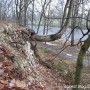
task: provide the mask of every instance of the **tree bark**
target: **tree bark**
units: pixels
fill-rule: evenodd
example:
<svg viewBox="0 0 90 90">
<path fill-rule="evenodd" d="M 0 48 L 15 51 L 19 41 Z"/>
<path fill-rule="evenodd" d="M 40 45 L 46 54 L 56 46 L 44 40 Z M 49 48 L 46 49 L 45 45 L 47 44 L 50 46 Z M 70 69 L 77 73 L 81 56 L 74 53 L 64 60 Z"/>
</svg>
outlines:
<svg viewBox="0 0 90 90">
<path fill-rule="evenodd" d="M 81 73 L 82 73 L 83 63 L 83 59 L 86 53 L 86 52 L 90 46 L 90 34 L 87 39 L 82 46 L 78 56 L 76 68 L 75 76 L 75 80 L 74 85 L 78 86 L 75 88 L 72 89 L 74 90 L 79 90 L 78 85 L 80 85 Z"/>
</svg>

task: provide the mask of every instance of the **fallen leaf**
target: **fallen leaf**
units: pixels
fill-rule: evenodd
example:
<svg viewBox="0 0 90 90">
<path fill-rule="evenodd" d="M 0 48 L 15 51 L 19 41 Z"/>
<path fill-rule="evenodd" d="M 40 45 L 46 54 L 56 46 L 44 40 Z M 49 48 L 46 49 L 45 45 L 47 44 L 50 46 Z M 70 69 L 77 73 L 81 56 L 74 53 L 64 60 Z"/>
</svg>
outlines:
<svg viewBox="0 0 90 90">
<path fill-rule="evenodd" d="M 5 87 L 4 86 L 3 84 L 0 84 L 0 90 L 1 90 Z"/>
<path fill-rule="evenodd" d="M 22 88 L 23 90 L 26 86 L 27 87 L 26 83 L 23 81 L 16 80 L 16 86 Z"/>
<path fill-rule="evenodd" d="M 8 82 L 4 80 L 0 80 L 0 84 L 1 82 L 2 84 L 7 85 L 8 83 Z"/>
</svg>

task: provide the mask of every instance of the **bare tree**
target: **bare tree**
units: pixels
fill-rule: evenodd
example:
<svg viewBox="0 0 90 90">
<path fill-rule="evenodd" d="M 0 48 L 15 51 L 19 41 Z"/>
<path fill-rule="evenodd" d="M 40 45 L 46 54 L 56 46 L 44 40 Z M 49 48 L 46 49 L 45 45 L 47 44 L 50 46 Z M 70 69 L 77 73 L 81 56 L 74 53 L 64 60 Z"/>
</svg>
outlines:
<svg viewBox="0 0 90 90">
<path fill-rule="evenodd" d="M 40 18 L 37 30 L 37 34 L 39 31 L 39 29 L 43 15 L 44 14 L 46 9 L 47 9 L 47 7 L 51 1 L 52 0 L 49 0 L 48 4 L 47 1 L 48 0 L 45 0 L 42 6 L 42 8 Z"/>
<path fill-rule="evenodd" d="M 81 31 L 83 35 L 80 39 L 79 42 L 80 43 L 83 37 L 86 37 L 84 36 L 88 35 L 88 38 L 81 47 L 81 49 L 78 56 L 76 69 L 75 78 L 75 82 L 74 82 L 76 86 L 77 84 L 77 87 L 80 83 L 81 72 L 83 67 L 83 59 L 85 55 L 85 54 L 88 49 L 90 45 L 90 37 L 89 33 L 90 35 L 90 30 L 88 22 L 89 22 L 90 22 L 89 19 L 89 15 L 88 13 L 87 19 L 81 17 L 77 17 L 78 13 L 79 4 L 77 3 L 80 3 L 81 0 L 67 0 L 65 6 L 63 15 L 62 20 L 61 28 L 60 29 L 57 33 L 50 35 L 42 36 L 38 35 L 33 31 L 32 30 L 30 31 L 28 32 L 27 30 L 23 31 L 25 30 L 20 30 L 24 33 L 23 36 L 26 35 L 28 37 L 28 41 L 32 41 L 31 40 L 44 42 L 53 41 L 61 38 L 64 33 L 66 30 L 69 24 L 70 18 L 74 19 L 72 21 L 72 30 L 69 36 L 71 36 L 71 34 L 75 34 L 73 32 L 75 31 L 76 25 L 76 18 L 86 19 L 84 20 L 88 21 L 86 22 L 87 30 L 88 30 L 85 34 L 82 29 L 78 26 Z M 30 8 L 31 12 L 31 19 L 32 29 L 33 29 L 34 18 L 35 10 L 35 0 L 15 0 L 15 4 L 16 16 L 17 22 L 18 24 L 22 24 L 23 21 L 22 20 L 23 16 L 24 18 L 24 26 L 26 26 L 27 18 L 27 13 L 28 7 L 31 8 L 28 6 L 32 1 L 32 6 L 31 4 L 32 10 Z M 51 0 L 49 0 L 49 2 L 46 1 L 48 0 L 44 0 L 44 3 L 42 5 L 42 9 L 40 13 L 40 19 L 38 25 L 37 33 L 39 32 L 39 28 L 41 23 L 41 21 L 44 15 L 45 23 L 44 30 L 44 34 L 45 32 L 46 24 L 47 24 L 47 30 L 48 28 L 48 23 L 50 18 L 49 11 L 48 12 L 48 17 L 47 15 L 48 19 L 47 22 L 46 21 L 45 14 L 47 9 L 51 2 Z M 36 44 L 33 49 L 34 50 L 35 50 L 35 53 L 37 57 L 41 59 L 42 58 L 38 55 L 37 51 L 38 52 L 36 48 L 35 48 Z M 78 90 L 78 86 L 77 88 L 74 90 Z M 70 15 L 73 13 L 73 16 Z M 67 41 L 69 37 L 68 37 L 66 41 Z M 42 61 L 39 62 L 43 63 Z M 73 6 L 74 4 L 74 8 Z M 1 9 L 0 11 L 1 13 Z M 49 8 L 50 10 L 50 7 Z"/>
<path fill-rule="evenodd" d="M 65 32 L 68 25 L 68 22 L 69 22 L 69 18 L 71 16 L 71 10 L 72 10 L 72 7 L 73 5 L 72 4 L 73 4 L 74 0 L 70 0 L 70 4 L 68 3 L 69 4 L 68 12 L 67 15 L 66 15 L 66 12 L 64 13 L 64 16 L 66 16 L 67 17 L 62 27 L 61 27 L 61 29 L 59 30 L 59 32 L 57 32 L 56 34 L 48 35 L 47 36 L 39 36 L 39 35 L 35 35 L 32 37 L 38 41 L 42 41 L 42 42 L 45 41 L 46 42 L 46 41 L 53 41 L 57 39 L 61 38 L 62 35 L 63 35 L 63 33 Z M 67 2 L 68 2 L 68 1 Z"/>
<path fill-rule="evenodd" d="M 26 26 L 27 18 L 26 19 L 27 15 L 27 10 L 29 5 L 33 2 L 33 8 L 34 6 L 34 0 L 24 0 L 24 7 L 23 5 L 24 11 L 24 26 Z M 34 13 L 34 10 L 33 11 Z M 33 17 L 32 16 L 32 18 L 33 18 Z"/>
<path fill-rule="evenodd" d="M 78 0 L 73 4 L 72 17 L 77 17 L 78 15 L 78 13 L 79 9 L 78 11 L 80 4 L 79 0 Z M 73 30 L 75 26 L 76 26 L 77 20 L 76 19 L 78 18 L 73 18 L 71 21 L 71 29 Z M 74 31 L 73 31 L 71 37 L 71 46 L 75 45 L 74 44 Z"/>
</svg>

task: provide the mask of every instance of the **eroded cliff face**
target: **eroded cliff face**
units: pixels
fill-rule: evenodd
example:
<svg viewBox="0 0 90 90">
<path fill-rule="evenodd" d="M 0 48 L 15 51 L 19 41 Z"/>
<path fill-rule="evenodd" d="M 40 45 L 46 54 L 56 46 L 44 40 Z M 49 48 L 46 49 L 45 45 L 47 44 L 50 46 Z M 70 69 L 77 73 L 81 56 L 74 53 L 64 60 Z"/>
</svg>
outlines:
<svg viewBox="0 0 90 90">
<path fill-rule="evenodd" d="M 32 67 L 32 64 L 35 64 L 34 59 L 34 54 L 32 50 L 31 49 L 30 41 L 29 43 L 25 38 L 22 33 L 23 32 L 21 31 L 26 29 L 13 23 L 12 24 L 10 23 L 4 22 L 0 22 L 0 41 L 3 43 L 8 45 L 11 50 L 12 48 L 12 52 L 14 55 L 18 55 L 16 52 L 20 53 L 22 57 L 20 58 L 24 58 L 28 60 L 29 62 L 29 64 L 31 64 Z M 24 66 L 28 66 L 29 65 L 24 65 L 23 67 L 21 64 L 22 68 L 24 68 Z M 19 62 L 18 63 L 19 65 Z"/>
<path fill-rule="evenodd" d="M 24 74 L 20 77 L 24 77 L 27 81 L 29 83 L 25 86 L 24 84 L 25 87 L 21 87 L 21 88 L 25 88 L 25 90 L 28 86 L 31 88 L 33 88 L 28 85 L 30 85 L 35 82 L 37 77 L 38 79 L 37 75 L 36 64 L 37 66 L 35 59 L 34 53 L 32 49 L 31 50 L 31 46 L 30 42 L 29 42 L 25 40 L 24 42 L 25 37 L 23 40 L 23 34 L 22 36 L 21 30 L 25 30 L 25 28 L 18 26 L 18 25 L 5 22 L 0 22 L 0 45 L 4 45 L 6 47 L 10 50 L 10 54 L 12 54 L 14 58 L 11 59 L 13 60 L 11 60 L 15 66 L 20 68 L 21 69 L 23 73 L 21 74 Z"/>
<path fill-rule="evenodd" d="M 27 33 L 24 37 L 24 33 L 23 35 L 22 30 L 25 30 L 25 28 L 17 25 L 18 24 L 4 22 L 0 22 L 0 44 L 2 44 L 6 47 L 7 47 L 10 53 L 8 55 L 9 58 L 10 56 L 10 61 L 23 72 L 19 72 L 18 69 L 16 72 L 19 76 L 19 77 L 21 81 L 20 81 L 16 78 L 13 77 L 14 83 L 14 84 L 18 84 L 17 87 L 20 87 L 19 90 L 23 90 L 21 89 L 28 90 L 57 90 L 55 89 L 59 90 L 63 90 L 63 87 L 61 83 L 58 83 L 57 84 L 57 79 L 61 82 L 61 79 L 56 77 L 55 75 L 50 72 L 51 71 L 41 65 L 38 61 L 39 60 L 35 57 L 34 52 L 31 48 L 31 44 L 28 40 Z M 13 90 L 12 87 L 13 87 L 12 85 L 11 90 Z M 18 74 L 19 73 L 23 73 L 22 74 Z M 12 55 L 13 58 L 11 58 Z"/>
</svg>

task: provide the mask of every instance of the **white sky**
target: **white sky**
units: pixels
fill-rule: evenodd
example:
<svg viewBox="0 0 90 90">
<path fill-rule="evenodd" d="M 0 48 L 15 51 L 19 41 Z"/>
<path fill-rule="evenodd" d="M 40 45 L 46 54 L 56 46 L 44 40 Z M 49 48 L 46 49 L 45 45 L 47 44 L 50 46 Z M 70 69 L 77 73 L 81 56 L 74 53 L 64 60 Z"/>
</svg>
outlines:
<svg viewBox="0 0 90 90">
<path fill-rule="evenodd" d="M 59 5 L 61 1 L 64 2 L 64 6 L 65 6 L 66 0 L 51 0 L 51 9 L 55 10 L 55 6 L 58 6 L 60 9 L 61 5 L 60 7 Z M 46 0 L 34 0 L 37 2 L 35 2 L 36 6 L 36 9 L 37 7 L 38 11 L 41 11 L 42 7 L 41 6 L 42 4 L 40 3 Z M 90 9 L 90 3 L 85 3 L 85 9 L 88 9 L 86 10 Z M 80 6 L 80 10 L 79 13 L 81 13 L 82 6 L 81 8 Z M 90 0 L 87 1 L 90 2 Z M 47 0 L 48 1 L 50 0 Z"/>
<path fill-rule="evenodd" d="M 37 8 L 38 6 L 38 10 L 41 10 L 41 4 L 42 6 L 41 2 L 45 0 L 35 0 L 36 2 L 35 3 Z M 51 0 L 51 8 L 55 8 L 53 7 L 57 6 L 57 4 L 59 0 Z M 62 0 L 65 2 L 67 0 Z M 48 1 L 50 0 L 46 0 Z"/>
</svg>

